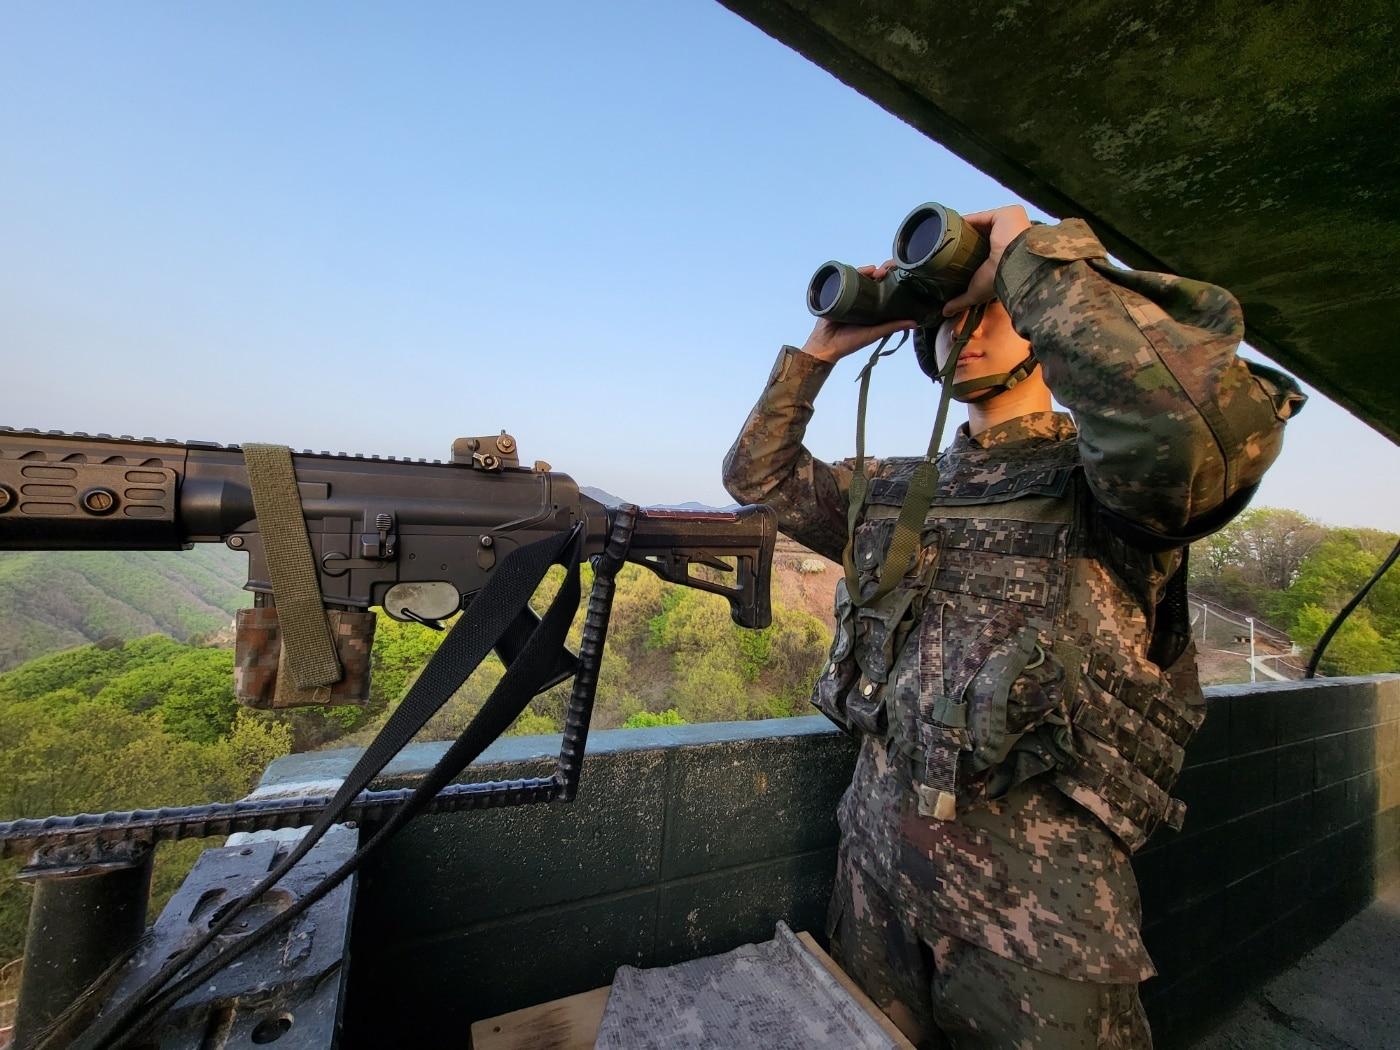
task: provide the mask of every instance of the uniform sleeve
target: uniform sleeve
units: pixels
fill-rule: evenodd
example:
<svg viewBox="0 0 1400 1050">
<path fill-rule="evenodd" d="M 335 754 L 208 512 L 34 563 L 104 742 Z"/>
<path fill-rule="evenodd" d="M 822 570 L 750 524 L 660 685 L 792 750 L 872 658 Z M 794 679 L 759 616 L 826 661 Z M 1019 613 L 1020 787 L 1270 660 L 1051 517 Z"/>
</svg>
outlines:
<svg viewBox="0 0 1400 1050">
<path fill-rule="evenodd" d="M 1088 482 L 1099 503 L 1133 525 L 1166 536 L 1188 536 L 1225 522 L 1222 514 L 1241 504 L 1280 451 L 1284 421 L 1299 410 L 1305 398 L 1292 379 L 1273 369 L 1242 360 L 1236 352 L 1244 332 L 1242 310 L 1233 295 L 1218 286 L 1170 275 L 1119 269 L 1108 261 L 1105 250 L 1084 221 L 1072 218 L 1054 226 L 1033 226 L 1009 245 L 997 274 L 997 290 L 1018 332 L 1032 343 L 1052 393 L 1074 415 Z"/>
<path fill-rule="evenodd" d="M 853 470 L 853 461 L 831 464 L 815 459 L 801 443 L 818 393 L 833 366 L 791 347 L 783 347 L 762 394 L 724 460 L 723 481 L 728 492 L 741 503 L 766 503 L 777 512 L 780 531 L 825 557 L 839 562 L 846 542 L 847 522 L 847 493 Z M 878 461 L 866 459 L 866 470 L 873 474 Z"/>
</svg>

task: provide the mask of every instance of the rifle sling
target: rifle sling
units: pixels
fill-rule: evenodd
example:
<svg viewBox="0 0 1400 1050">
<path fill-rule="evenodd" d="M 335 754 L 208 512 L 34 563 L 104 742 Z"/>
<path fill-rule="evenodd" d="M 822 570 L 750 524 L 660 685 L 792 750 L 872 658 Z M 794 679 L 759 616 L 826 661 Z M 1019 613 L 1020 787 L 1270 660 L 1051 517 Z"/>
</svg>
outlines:
<svg viewBox="0 0 1400 1050">
<path fill-rule="evenodd" d="M 302 509 L 290 450 L 283 446 L 264 444 L 245 444 L 243 450 L 259 531 L 264 549 L 277 610 L 286 666 L 299 690 L 309 690 L 332 685 L 344 677 L 326 615 L 313 552 Z"/>
</svg>

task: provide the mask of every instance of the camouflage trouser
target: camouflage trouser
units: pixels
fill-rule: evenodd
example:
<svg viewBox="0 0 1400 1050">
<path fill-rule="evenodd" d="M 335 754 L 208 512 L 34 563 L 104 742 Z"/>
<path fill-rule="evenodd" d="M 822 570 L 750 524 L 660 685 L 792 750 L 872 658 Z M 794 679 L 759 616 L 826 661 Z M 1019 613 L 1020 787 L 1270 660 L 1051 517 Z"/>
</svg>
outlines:
<svg viewBox="0 0 1400 1050">
<path fill-rule="evenodd" d="M 833 957 L 897 1023 L 910 1017 L 922 1033 L 917 1045 L 932 1050 L 1151 1050 L 1151 1036 L 1135 984 L 1099 984 L 1072 980 L 1030 968 L 950 935 L 926 941 L 899 919 L 896 910 L 879 886 L 842 856 L 827 927 Z"/>
</svg>

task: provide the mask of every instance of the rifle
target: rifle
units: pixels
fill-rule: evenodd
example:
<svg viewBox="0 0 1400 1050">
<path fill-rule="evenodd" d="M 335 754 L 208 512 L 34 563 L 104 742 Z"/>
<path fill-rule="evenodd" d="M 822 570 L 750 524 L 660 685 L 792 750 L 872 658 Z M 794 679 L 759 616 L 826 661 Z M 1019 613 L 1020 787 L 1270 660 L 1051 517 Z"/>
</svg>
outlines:
<svg viewBox="0 0 1400 1050">
<path fill-rule="evenodd" d="M 545 463 L 521 467 L 515 440 L 507 434 L 455 440 L 449 462 L 81 434 L 0 428 L 0 550 L 165 550 L 218 542 L 246 554 L 254 608 L 239 611 L 235 677 L 239 701 L 259 708 L 367 702 L 375 606 L 397 620 L 441 630 L 445 619 L 462 613 L 437 652 L 334 798 L 240 804 L 0 824 L 0 850 L 33 852 L 32 864 L 83 865 L 90 851 L 227 829 L 312 824 L 305 838 L 200 941 L 169 963 L 125 1008 L 107 1009 L 84 1037 L 84 1046 L 125 1046 L 186 989 L 324 896 L 368 853 L 417 812 L 570 800 L 576 792 L 613 591 L 613 577 L 624 562 L 638 563 L 671 582 L 723 595 L 737 624 L 758 629 L 770 623 L 769 584 L 776 529 L 773 511 L 759 505 L 717 512 L 602 504 Z M 555 774 L 501 784 L 447 784 L 508 726 L 537 692 L 574 677 Z M 353 813 L 362 819 L 374 814 L 380 826 L 346 866 L 298 903 L 201 966 L 186 968 L 251 903 L 309 852 L 327 828 Z M 493 647 L 507 672 L 474 721 L 416 790 L 368 792 L 374 777 Z M 562 647 L 579 597 L 578 568 L 586 556 L 596 572 L 577 656 Z M 527 602 L 552 564 L 565 565 L 565 580 L 542 619 Z"/>
<path fill-rule="evenodd" d="M 468 602 L 510 550 L 581 524 L 585 555 L 600 555 L 618 511 L 582 493 L 573 479 L 542 464 L 521 468 L 515 440 L 505 434 L 456 440 L 449 462 L 304 451 L 291 458 L 326 609 L 363 610 L 377 605 L 399 621 L 413 620 L 434 626 Z M 248 588 L 260 608 L 274 605 L 264 536 L 259 530 L 243 451 L 239 446 L 0 428 L 0 550 L 172 550 L 215 541 L 249 554 Z M 770 623 L 768 576 L 776 531 L 767 508 L 747 507 L 732 511 L 697 512 L 668 508 L 640 508 L 625 557 L 669 581 L 726 596 L 736 624 L 758 628 Z M 508 663 L 535 620 L 526 617 L 513 624 L 502 654 Z M 690 574 L 692 564 L 737 574 L 733 587 Z M 424 601 L 430 615 L 411 606 Z"/>
</svg>

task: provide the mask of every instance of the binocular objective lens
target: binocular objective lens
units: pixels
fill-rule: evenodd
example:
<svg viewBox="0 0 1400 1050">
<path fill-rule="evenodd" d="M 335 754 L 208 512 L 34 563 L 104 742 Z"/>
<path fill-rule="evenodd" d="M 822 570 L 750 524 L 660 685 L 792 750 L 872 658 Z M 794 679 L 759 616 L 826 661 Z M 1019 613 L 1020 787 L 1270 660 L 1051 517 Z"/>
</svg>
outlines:
<svg viewBox="0 0 1400 1050">
<path fill-rule="evenodd" d="M 938 213 L 928 212 L 907 230 L 902 238 L 898 261 L 907 266 L 913 266 L 922 263 L 940 247 L 944 238 L 944 223 Z"/>
<path fill-rule="evenodd" d="M 827 270 L 826 274 L 818 276 L 814 298 L 815 309 L 819 312 L 829 311 L 835 304 L 840 294 L 842 286 L 842 275 L 839 270 L 833 267 Z"/>
</svg>

